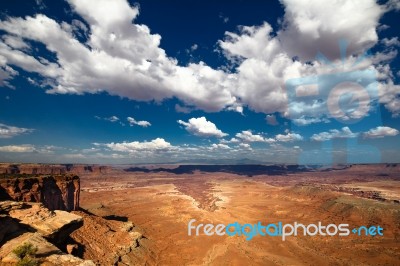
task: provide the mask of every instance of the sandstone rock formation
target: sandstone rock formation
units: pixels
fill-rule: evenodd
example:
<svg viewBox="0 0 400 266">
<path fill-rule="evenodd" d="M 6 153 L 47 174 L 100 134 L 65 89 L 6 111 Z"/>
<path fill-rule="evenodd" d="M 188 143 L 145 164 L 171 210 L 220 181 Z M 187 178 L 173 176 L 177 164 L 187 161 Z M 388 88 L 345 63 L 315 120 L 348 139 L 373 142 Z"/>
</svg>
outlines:
<svg viewBox="0 0 400 266">
<path fill-rule="evenodd" d="M 91 261 L 86 261 L 68 254 L 63 253 L 55 244 L 61 244 L 72 231 L 82 226 L 82 217 L 74 214 L 63 211 L 51 211 L 45 208 L 39 203 L 31 203 L 7 201 L 0 201 L 0 265 L 15 265 L 20 260 L 12 250 L 26 243 L 30 243 L 37 249 L 36 256 L 42 265 L 74 265 L 89 266 L 96 265 Z"/>
<path fill-rule="evenodd" d="M 93 266 L 95 265 L 92 261 L 84 260 L 74 256 L 65 254 L 54 245 L 46 240 L 40 233 L 32 233 L 28 232 L 21 235 L 9 241 L 3 245 L 0 249 L 0 253 L 1 265 L 15 265 L 19 260 L 17 256 L 12 252 L 16 247 L 24 244 L 25 243 L 30 243 L 39 249 L 36 254 L 38 258 L 42 258 L 42 265 L 46 265 L 79 266 Z"/>
<path fill-rule="evenodd" d="M 12 210 L 8 213 L 10 217 L 18 220 L 20 224 L 28 226 L 32 228 L 46 238 L 52 240 L 53 243 L 63 243 L 70 234 L 71 233 L 83 225 L 83 218 L 75 214 L 63 211 L 55 210 L 57 211 L 51 211 L 46 208 L 44 208 L 42 204 L 38 203 L 30 203 L 28 208 Z"/>
<path fill-rule="evenodd" d="M 16 177 L 0 178 L 0 200 L 7 199 L 7 195 L 11 199 L 16 201 L 33 202 L 39 202 L 43 203 L 45 207 L 51 210 L 63 210 L 70 211 L 79 209 L 80 181 L 79 176 L 71 175 L 62 175 L 60 176 L 56 176 Z"/>
<path fill-rule="evenodd" d="M 142 234 L 139 229 L 135 227 L 133 223 L 129 221 L 110 220 L 85 212 L 80 211 L 75 213 L 84 218 L 84 225 L 72 233 L 71 237 L 73 241 L 82 245 L 85 247 L 82 255 L 84 259 L 93 260 L 96 264 L 103 265 L 154 265 L 155 261 L 148 246 L 148 240 Z"/>
<path fill-rule="evenodd" d="M 15 265 L 19 259 L 12 251 L 17 247 L 27 242 L 38 248 L 37 258 L 41 260 L 42 265 L 71 265 L 92 266 L 94 261 L 97 265 L 137 265 L 154 264 L 155 260 L 148 246 L 148 240 L 143 236 L 141 231 L 130 221 L 111 220 L 83 211 L 66 212 L 58 210 L 52 211 L 46 208 L 40 203 L 5 201 L 0 201 L 0 265 Z"/>
</svg>

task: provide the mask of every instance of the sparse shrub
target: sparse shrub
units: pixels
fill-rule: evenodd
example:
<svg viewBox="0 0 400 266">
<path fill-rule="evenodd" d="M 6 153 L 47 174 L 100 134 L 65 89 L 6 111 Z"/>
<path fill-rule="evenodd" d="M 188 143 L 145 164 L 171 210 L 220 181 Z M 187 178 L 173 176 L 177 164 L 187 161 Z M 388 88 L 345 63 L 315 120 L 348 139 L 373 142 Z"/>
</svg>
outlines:
<svg viewBox="0 0 400 266">
<path fill-rule="evenodd" d="M 20 260 L 17 264 L 17 266 L 35 266 L 39 265 L 39 260 L 35 259 L 35 255 L 38 249 L 33 245 L 30 243 L 24 243 L 23 245 L 19 246 L 13 250 L 13 252 Z"/>
<path fill-rule="evenodd" d="M 15 265 L 18 266 L 35 266 L 39 265 L 39 261 L 37 259 L 29 257 L 30 256 L 27 256 L 23 258 Z"/>
<path fill-rule="evenodd" d="M 19 246 L 13 250 L 13 253 L 17 255 L 20 259 L 22 259 L 27 256 L 34 256 L 36 253 L 38 249 L 30 243 L 27 242 L 20 246 Z"/>
</svg>

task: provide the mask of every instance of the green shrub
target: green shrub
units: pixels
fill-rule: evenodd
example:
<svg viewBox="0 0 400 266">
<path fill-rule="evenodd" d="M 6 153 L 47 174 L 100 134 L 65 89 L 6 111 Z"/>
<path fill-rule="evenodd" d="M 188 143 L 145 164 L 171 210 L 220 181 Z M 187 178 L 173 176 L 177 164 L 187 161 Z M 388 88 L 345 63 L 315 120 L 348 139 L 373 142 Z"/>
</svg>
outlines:
<svg viewBox="0 0 400 266">
<path fill-rule="evenodd" d="M 30 243 L 27 242 L 20 246 L 19 246 L 13 250 L 13 253 L 17 255 L 18 258 L 22 259 L 28 256 L 34 256 L 36 253 L 38 249 Z"/>
<path fill-rule="evenodd" d="M 16 265 L 17 266 L 35 266 L 39 265 L 39 261 L 36 259 L 29 256 L 26 256 L 20 260 Z"/>
<path fill-rule="evenodd" d="M 13 250 L 13 253 L 20 259 L 16 265 L 19 266 L 35 266 L 39 265 L 39 260 L 35 259 L 35 255 L 38 250 L 38 248 L 33 245 L 32 244 L 27 242 L 20 246 L 19 246 Z"/>
</svg>

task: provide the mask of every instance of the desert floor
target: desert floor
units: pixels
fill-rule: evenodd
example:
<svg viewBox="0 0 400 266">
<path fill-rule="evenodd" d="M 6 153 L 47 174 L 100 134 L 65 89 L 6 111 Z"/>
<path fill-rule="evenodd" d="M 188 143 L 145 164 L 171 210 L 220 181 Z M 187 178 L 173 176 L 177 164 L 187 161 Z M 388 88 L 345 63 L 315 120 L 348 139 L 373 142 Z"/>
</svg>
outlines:
<svg viewBox="0 0 400 266">
<path fill-rule="evenodd" d="M 400 198 L 400 174 L 398 170 L 358 168 L 270 176 L 266 175 L 240 175 L 232 173 L 195 171 L 191 174 L 178 174 L 162 172 L 125 172 L 121 170 L 101 175 L 85 175 L 81 177 L 81 207 L 97 215 L 122 220 L 130 220 L 141 230 L 148 241 L 148 257 L 146 261 L 150 265 L 398 265 L 400 261 L 400 206 L 397 202 Z M 192 219 L 196 219 L 195 225 L 201 223 L 256 223 L 260 221 L 264 223 L 314 223 L 331 224 L 348 223 L 350 231 L 353 227 L 379 225 L 384 228 L 384 236 L 359 236 L 351 233 L 347 236 L 290 236 L 284 241 L 278 236 L 255 236 L 251 241 L 246 241 L 245 236 L 188 236 L 188 222 Z M 376 199 L 370 195 L 380 195 Z"/>
</svg>

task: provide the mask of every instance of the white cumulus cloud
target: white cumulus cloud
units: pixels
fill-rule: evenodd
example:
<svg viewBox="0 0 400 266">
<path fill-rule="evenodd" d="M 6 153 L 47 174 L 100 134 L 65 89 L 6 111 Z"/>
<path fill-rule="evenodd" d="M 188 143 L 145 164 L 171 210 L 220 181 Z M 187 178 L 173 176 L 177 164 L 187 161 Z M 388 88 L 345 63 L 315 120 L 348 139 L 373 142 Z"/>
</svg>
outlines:
<svg viewBox="0 0 400 266">
<path fill-rule="evenodd" d="M 257 134 L 253 134 L 251 130 L 244 130 L 244 131 L 237 133 L 235 136 L 245 142 L 266 142 L 266 139 L 261 135 Z"/>
<path fill-rule="evenodd" d="M 354 133 L 351 131 L 349 127 L 343 127 L 341 130 L 333 129 L 328 132 L 323 132 L 316 134 L 312 135 L 311 140 L 318 141 L 325 141 L 333 139 L 344 138 L 354 138 L 358 136 L 358 133 Z"/>
<path fill-rule="evenodd" d="M 119 118 L 116 116 L 112 116 L 108 118 L 103 118 L 106 120 L 111 122 L 115 122 L 119 121 Z"/>
<path fill-rule="evenodd" d="M 187 104 L 209 111 L 218 111 L 235 103 L 236 99 L 229 90 L 230 82 L 227 74 L 221 70 L 213 69 L 202 62 L 197 64 L 192 63 L 184 67 L 178 65 L 177 60 L 167 56 L 164 50 L 159 47 L 161 36 L 157 34 L 152 34 L 146 25 L 131 23 L 139 15 L 139 7 L 130 5 L 126 0 L 109 1 L 105 0 L 96 1 L 88 0 L 68 0 L 75 12 L 82 17 L 89 26 L 87 43 L 81 43 L 75 38 L 74 31 L 78 27 L 84 31 L 84 25 L 75 21 L 70 26 L 65 22 L 61 23 L 42 14 L 20 18 L 8 18 L 0 23 L 0 29 L 5 31 L 9 36 L 16 35 L 28 40 L 44 44 L 47 49 L 55 54 L 57 59 L 53 62 L 41 60 L 30 53 L 10 46 L 5 43 L 0 43 L 0 54 L 7 60 L 7 64 L 15 65 L 26 71 L 38 74 L 51 81 L 52 86 L 47 90 L 48 93 L 69 94 L 95 93 L 105 91 L 112 95 L 116 95 L 131 99 L 149 101 L 177 97 Z"/>
<path fill-rule="evenodd" d="M 240 143 L 238 146 L 239 148 L 248 150 L 252 150 L 251 145 L 247 143 Z"/>
<path fill-rule="evenodd" d="M 217 128 L 215 124 L 210 121 L 209 121 L 204 117 L 201 117 L 197 118 L 190 118 L 187 122 L 180 120 L 176 121 L 180 124 L 183 125 L 188 132 L 196 136 L 203 137 L 214 137 L 221 138 L 228 135 Z"/>
<path fill-rule="evenodd" d="M 211 149 L 231 149 L 228 145 L 219 143 L 220 144 L 215 144 L 215 143 L 211 145 Z"/>
<path fill-rule="evenodd" d="M 384 126 L 378 126 L 378 127 L 371 129 L 368 131 L 363 133 L 364 138 L 382 138 L 386 136 L 395 136 L 399 134 L 399 131 L 396 129 L 390 127 Z"/>
<path fill-rule="evenodd" d="M 304 116 L 299 117 L 301 118 L 297 118 L 292 120 L 293 122 L 294 123 L 299 126 L 304 126 L 316 123 L 321 123 L 321 122 L 325 123 L 329 123 L 331 121 L 325 118 L 321 118 L 313 117 L 309 118 Z"/>
<path fill-rule="evenodd" d="M 310 60 L 314 59 L 317 53 L 321 52 L 331 59 L 340 59 L 340 53 L 337 47 L 338 40 L 345 39 L 349 44 L 348 50 L 349 54 L 355 54 L 364 52 L 378 42 L 378 37 L 376 29 L 379 24 L 379 20 L 385 10 L 374 0 L 355 1 L 337 0 L 328 1 L 308 0 L 281 0 L 285 7 L 284 24 L 286 27 L 278 33 L 279 38 L 286 51 L 292 56 L 298 56 L 305 60 Z"/>
<path fill-rule="evenodd" d="M 11 138 L 25 133 L 29 133 L 33 131 L 33 129 L 25 128 L 21 128 L 13 126 L 2 124 L 0 124 L 0 138 Z"/>
<path fill-rule="evenodd" d="M 288 142 L 299 141 L 303 140 L 303 138 L 300 134 L 287 132 L 286 134 L 280 134 L 276 135 L 275 140 L 281 142 Z"/>
<path fill-rule="evenodd" d="M 0 152 L 9 152 L 16 153 L 31 152 L 35 151 L 35 147 L 32 145 L 27 144 L 23 145 L 16 145 L 0 146 Z"/>
<path fill-rule="evenodd" d="M 138 125 L 142 127 L 147 127 L 151 126 L 151 123 L 147 121 L 137 121 L 133 118 L 131 117 L 127 117 L 127 120 L 130 125 L 131 126 Z"/>
<path fill-rule="evenodd" d="M 339 40 L 345 39 L 348 44 L 346 60 L 350 62 L 345 70 L 351 71 L 357 56 L 378 43 L 377 29 L 382 15 L 397 6 L 395 1 L 389 1 L 390 5 L 380 5 L 374 0 L 356 1 L 334 0 L 328 2 L 316 0 L 282 0 L 285 13 L 279 28 L 273 29 L 269 23 L 265 22 L 257 26 L 241 26 L 237 32 L 226 32 L 223 40 L 218 41 L 219 48 L 226 57 L 234 63 L 234 69 L 227 71 L 222 68 L 215 69 L 202 62 L 181 66 L 177 59 L 169 57 L 161 46 L 161 35 L 152 33 L 148 26 L 136 22 L 139 12 L 138 6 L 131 6 L 127 0 L 67 0 L 73 10 L 84 21 L 61 22 L 42 14 L 22 18 L 8 17 L 0 22 L 0 29 L 4 32 L 0 46 L 0 82 L 5 84 L 18 74 L 11 67 L 16 66 L 27 72 L 38 74 L 43 80 L 41 85 L 46 87 L 48 93 L 63 94 L 77 94 L 106 92 L 113 95 L 144 101 L 171 99 L 175 97 L 191 109 L 176 105 L 177 111 L 187 112 L 194 109 L 200 109 L 209 112 L 228 110 L 243 112 L 243 106 L 267 114 L 278 113 L 288 118 L 288 103 L 305 111 L 296 113 L 294 119 L 304 115 L 321 119 L 322 112 L 319 104 L 310 105 L 294 104 L 288 97 L 286 83 L 289 79 L 322 74 L 328 70 L 314 59 L 319 51 L 334 63 L 340 61 Z M 395 58 L 395 52 L 378 54 L 357 67 L 376 70 L 379 78 L 381 102 L 394 114 L 400 113 L 399 91 L 391 75 L 390 67 L 384 67 L 383 62 Z M 42 44 L 57 58 L 52 61 L 36 56 L 29 41 Z M 397 40 L 392 38 L 382 42 L 394 45 Z M 83 44 L 76 35 L 84 35 L 87 41 Z"/>
<path fill-rule="evenodd" d="M 400 42 L 398 38 L 399 37 L 395 37 L 391 38 L 385 38 L 381 40 L 383 41 L 381 41 L 384 45 L 388 47 L 395 46 L 400 46 Z"/>
<path fill-rule="evenodd" d="M 166 150 L 174 148 L 170 143 L 166 141 L 162 138 L 156 138 L 156 139 L 150 141 L 138 142 L 140 141 L 126 142 L 117 143 L 111 142 L 113 143 L 103 144 L 107 147 L 113 151 L 122 152 L 128 152 L 130 153 L 138 151 L 151 151 Z"/>
</svg>

